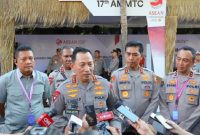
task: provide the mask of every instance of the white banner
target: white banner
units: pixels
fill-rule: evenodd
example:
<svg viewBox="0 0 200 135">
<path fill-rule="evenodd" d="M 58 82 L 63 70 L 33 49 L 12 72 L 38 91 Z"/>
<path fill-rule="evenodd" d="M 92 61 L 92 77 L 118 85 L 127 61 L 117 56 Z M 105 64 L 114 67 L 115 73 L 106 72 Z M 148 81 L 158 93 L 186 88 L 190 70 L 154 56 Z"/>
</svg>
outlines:
<svg viewBox="0 0 200 135">
<path fill-rule="evenodd" d="M 161 15 L 165 16 L 166 14 L 166 8 L 163 3 L 167 2 L 165 1 L 167 0 L 126 0 L 127 12 L 127 16 L 138 16 Z M 94 16 L 120 16 L 120 8 L 121 4 L 120 1 L 122 0 L 82 0 L 82 1 L 92 14 Z"/>
</svg>

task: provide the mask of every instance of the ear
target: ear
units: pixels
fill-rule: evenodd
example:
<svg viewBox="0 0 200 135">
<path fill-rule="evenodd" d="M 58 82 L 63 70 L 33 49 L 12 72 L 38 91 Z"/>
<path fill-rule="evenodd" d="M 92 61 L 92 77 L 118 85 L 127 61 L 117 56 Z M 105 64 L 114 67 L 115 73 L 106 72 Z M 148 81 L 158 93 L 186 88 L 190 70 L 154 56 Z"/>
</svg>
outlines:
<svg viewBox="0 0 200 135">
<path fill-rule="evenodd" d="M 72 70 L 74 67 L 74 63 L 72 63 L 70 67 L 71 67 Z"/>
<path fill-rule="evenodd" d="M 14 59 L 14 62 L 16 66 L 17 64 L 17 59 Z"/>
</svg>

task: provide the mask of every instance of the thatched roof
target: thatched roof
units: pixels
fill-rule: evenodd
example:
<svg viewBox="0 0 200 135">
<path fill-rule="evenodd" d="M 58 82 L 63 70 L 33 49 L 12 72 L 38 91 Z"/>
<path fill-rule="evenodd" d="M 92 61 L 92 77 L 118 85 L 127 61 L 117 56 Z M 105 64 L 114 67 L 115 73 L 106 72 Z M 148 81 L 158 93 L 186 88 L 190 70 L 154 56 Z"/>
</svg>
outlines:
<svg viewBox="0 0 200 135">
<path fill-rule="evenodd" d="M 44 26 L 49 27 L 67 25 L 73 25 L 77 23 L 81 23 L 86 20 L 87 20 L 89 16 L 89 12 L 86 7 L 81 3 L 83 2 L 60 2 L 57 0 L 0 0 L 0 18 L 2 18 L 6 20 L 9 20 L 13 18 L 15 19 L 15 25 L 27 25 L 34 26 L 37 24 L 41 24 Z"/>
<path fill-rule="evenodd" d="M 75 25 L 75 24 L 84 22 L 84 21 L 89 19 L 89 12 L 82 2 L 60 2 L 57 0 L 0 0 L 0 18 L 7 19 L 12 19 L 14 18 L 16 22 L 14 26 L 24 25 L 28 26 L 29 25 L 34 26 L 37 24 L 43 25 L 45 27 L 50 27 L 68 25 Z M 200 20 L 200 7 L 199 9 L 200 0 L 167 0 L 168 13 L 166 14 L 169 16 L 178 16 L 178 19 L 181 20 L 191 21 L 192 20 Z"/>
<path fill-rule="evenodd" d="M 167 0 L 168 14 L 168 16 L 177 16 L 179 20 L 184 20 L 189 21 L 193 20 L 194 21 L 200 20 L 200 10 L 199 6 L 200 4 L 200 0 Z"/>
</svg>

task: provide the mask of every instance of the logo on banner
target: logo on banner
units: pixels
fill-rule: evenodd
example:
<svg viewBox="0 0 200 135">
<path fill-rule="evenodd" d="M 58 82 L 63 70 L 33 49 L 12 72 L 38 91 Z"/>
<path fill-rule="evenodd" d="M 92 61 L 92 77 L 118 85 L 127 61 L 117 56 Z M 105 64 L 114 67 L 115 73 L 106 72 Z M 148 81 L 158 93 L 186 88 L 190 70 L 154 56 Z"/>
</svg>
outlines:
<svg viewBox="0 0 200 135">
<path fill-rule="evenodd" d="M 150 3 L 151 7 L 156 9 L 161 7 L 163 3 L 163 0 L 150 0 Z"/>
<path fill-rule="evenodd" d="M 60 46 L 62 44 L 62 40 L 58 38 L 57 40 L 56 38 L 56 42 L 57 46 Z"/>
</svg>

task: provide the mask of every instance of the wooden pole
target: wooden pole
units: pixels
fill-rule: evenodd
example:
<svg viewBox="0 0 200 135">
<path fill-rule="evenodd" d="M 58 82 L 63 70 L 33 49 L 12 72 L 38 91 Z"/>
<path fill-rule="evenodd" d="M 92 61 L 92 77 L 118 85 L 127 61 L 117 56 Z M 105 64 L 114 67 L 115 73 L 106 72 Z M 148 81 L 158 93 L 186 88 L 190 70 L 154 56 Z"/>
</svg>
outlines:
<svg viewBox="0 0 200 135">
<path fill-rule="evenodd" d="M 121 5 L 120 9 L 121 17 L 121 50 L 122 48 L 121 52 L 122 50 L 122 55 L 125 54 L 125 46 L 127 42 L 127 32 L 128 34 L 127 30 L 128 32 L 127 27 L 128 27 L 127 20 L 127 16 L 126 7 L 127 9 L 126 4 L 126 0 L 121 0 Z M 125 59 L 123 56 L 123 66 L 125 62 Z"/>
<path fill-rule="evenodd" d="M 177 16 L 167 16 L 166 19 L 166 42 L 165 40 L 166 44 L 166 50 L 165 54 L 166 64 L 165 66 L 166 74 L 173 71 L 174 59 L 174 55 L 176 43 L 176 37 L 177 29 L 177 25 L 178 19 L 177 21 Z"/>
</svg>

